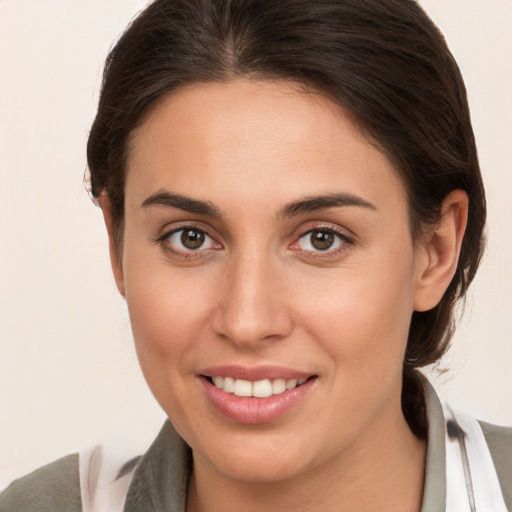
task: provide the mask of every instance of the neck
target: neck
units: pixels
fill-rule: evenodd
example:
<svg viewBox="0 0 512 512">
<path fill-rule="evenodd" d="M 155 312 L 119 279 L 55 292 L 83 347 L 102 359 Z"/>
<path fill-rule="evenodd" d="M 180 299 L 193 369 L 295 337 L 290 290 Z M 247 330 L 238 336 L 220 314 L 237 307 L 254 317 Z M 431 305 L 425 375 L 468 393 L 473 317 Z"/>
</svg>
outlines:
<svg viewBox="0 0 512 512">
<path fill-rule="evenodd" d="M 396 512 L 420 512 L 422 500 L 426 454 L 426 441 L 420 440 L 413 435 L 400 411 L 398 419 L 387 423 L 387 428 L 372 428 L 359 438 L 357 444 L 338 454 L 321 465 L 294 477 L 276 482 L 242 482 L 219 472 L 205 461 L 194 455 L 194 467 L 189 484 L 187 507 L 187 512 L 212 512 L 220 510 L 224 512 L 254 512 L 264 510 L 271 512 L 298 510 L 303 512 L 316 511 L 320 508 L 325 512 L 341 512 L 357 510 L 361 512 L 391 511 Z"/>
</svg>

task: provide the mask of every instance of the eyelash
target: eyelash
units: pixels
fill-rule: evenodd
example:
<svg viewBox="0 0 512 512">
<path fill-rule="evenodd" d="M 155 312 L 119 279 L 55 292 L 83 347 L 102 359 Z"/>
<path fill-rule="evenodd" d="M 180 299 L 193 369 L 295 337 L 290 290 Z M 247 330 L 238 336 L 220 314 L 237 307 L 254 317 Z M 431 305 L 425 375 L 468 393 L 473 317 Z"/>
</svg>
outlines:
<svg viewBox="0 0 512 512">
<path fill-rule="evenodd" d="M 217 245 L 221 248 L 222 246 L 216 242 L 214 238 L 208 234 L 208 231 L 203 228 L 193 225 L 188 224 L 186 225 L 182 225 L 165 232 L 154 240 L 157 243 L 161 246 L 164 251 L 171 254 L 175 257 L 185 260 L 189 260 L 204 257 L 204 253 L 207 251 L 215 251 L 219 248 L 213 248 L 203 249 L 199 248 L 196 250 L 191 249 L 187 250 L 181 250 L 173 248 L 169 241 L 170 237 L 178 233 L 187 231 L 188 230 L 200 233 L 209 238 Z"/>
<path fill-rule="evenodd" d="M 187 224 L 172 229 L 157 237 L 154 241 L 160 245 L 164 251 L 171 254 L 175 257 L 186 260 L 194 259 L 204 257 L 205 251 L 216 251 L 223 247 L 216 241 L 214 237 L 210 236 L 206 229 L 193 225 Z M 315 225 L 299 233 L 294 241 L 290 246 L 291 250 L 303 253 L 312 258 L 326 258 L 335 256 L 342 252 L 355 243 L 354 239 L 332 226 L 320 225 Z M 173 248 L 169 241 L 169 237 L 187 230 L 194 231 L 200 233 L 209 238 L 220 247 L 203 249 L 199 248 L 196 250 L 191 249 L 187 250 L 181 250 Z M 299 244 L 300 240 L 316 232 L 333 234 L 341 244 L 334 249 L 327 248 L 326 250 L 306 250 L 292 247 Z"/>
<path fill-rule="evenodd" d="M 337 238 L 341 245 L 333 249 L 319 250 L 301 250 L 300 248 L 292 249 L 303 253 L 307 253 L 307 257 L 312 258 L 327 258 L 334 257 L 347 250 L 349 246 L 355 245 L 355 240 L 351 237 L 341 231 L 330 225 L 315 225 L 303 231 L 298 235 L 296 241 L 291 245 L 298 245 L 300 240 L 315 232 L 332 234 Z"/>
</svg>

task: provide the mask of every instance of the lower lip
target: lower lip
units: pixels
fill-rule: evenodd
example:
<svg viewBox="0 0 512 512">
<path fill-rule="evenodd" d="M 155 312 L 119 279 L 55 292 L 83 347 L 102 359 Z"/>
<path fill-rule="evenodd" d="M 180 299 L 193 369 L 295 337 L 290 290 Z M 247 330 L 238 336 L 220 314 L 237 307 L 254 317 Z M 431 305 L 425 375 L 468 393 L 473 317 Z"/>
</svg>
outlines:
<svg viewBox="0 0 512 512">
<path fill-rule="evenodd" d="M 215 408 L 219 412 L 225 417 L 233 421 L 246 424 L 261 424 L 274 421 L 285 415 L 289 411 L 297 405 L 305 396 L 311 388 L 316 380 L 316 378 L 311 378 L 303 384 L 295 388 L 286 391 L 282 393 L 265 398 L 249 397 L 240 397 L 231 393 L 227 393 L 217 387 L 204 377 L 199 378 L 208 398 Z"/>
</svg>

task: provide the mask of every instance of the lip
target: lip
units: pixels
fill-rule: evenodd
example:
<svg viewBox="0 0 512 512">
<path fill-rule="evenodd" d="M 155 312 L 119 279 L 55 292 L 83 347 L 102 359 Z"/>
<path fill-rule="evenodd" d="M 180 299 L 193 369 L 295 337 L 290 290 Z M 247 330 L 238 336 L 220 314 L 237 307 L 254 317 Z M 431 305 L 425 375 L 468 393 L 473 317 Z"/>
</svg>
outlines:
<svg viewBox="0 0 512 512">
<path fill-rule="evenodd" d="M 198 378 L 209 401 L 218 412 L 227 419 L 237 423 L 254 425 L 268 423 L 279 419 L 302 402 L 317 380 L 316 375 L 291 369 L 272 366 L 249 368 L 237 366 L 222 366 L 202 370 Z M 253 382 L 265 379 L 275 379 L 279 378 L 292 379 L 309 378 L 306 382 L 301 385 L 282 393 L 265 398 L 249 397 L 240 397 L 231 393 L 227 393 L 213 385 L 207 378 L 212 376 L 231 377 L 238 379 L 245 379 Z"/>
<path fill-rule="evenodd" d="M 226 377 L 232 377 L 236 379 L 242 379 L 254 382 L 259 380 L 284 378 L 285 379 L 298 379 L 312 377 L 314 374 L 310 372 L 305 372 L 284 367 L 274 366 L 243 367 L 236 365 L 223 365 L 203 369 L 197 373 L 201 375 L 211 377 L 215 376 Z"/>
</svg>

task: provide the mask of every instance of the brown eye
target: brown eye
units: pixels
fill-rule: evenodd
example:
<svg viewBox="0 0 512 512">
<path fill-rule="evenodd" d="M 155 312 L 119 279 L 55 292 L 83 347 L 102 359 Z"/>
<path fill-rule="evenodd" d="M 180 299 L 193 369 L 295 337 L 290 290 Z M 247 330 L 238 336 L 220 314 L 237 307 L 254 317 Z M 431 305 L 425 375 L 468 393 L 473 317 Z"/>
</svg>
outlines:
<svg viewBox="0 0 512 512">
<path fill-rule="evenodd" d="M 181 238 L 181 242 L 185 248 L 192 250 L 201 248 L 200 247 L 204 244 L 205 240 L 205 233 L 201 231 L 194 229 L 186 229 L 182 231 Z"/>
<path fill-rule="evenodd" d="M 297 244 L 299 249 L 304 251 L 319 252 L 325 252 L 334 250 L 349 242 L 344 235 L 340 234 L 333 230 L 327 229 L 314 229 L 316 230 L 311 230 L 303 234 L 299 239 Z"/>
<path fill-rule="evenodd" d="M 178 229 L 162 237 L 161 241 L 163 245 L 169 247 L 178 252 L 186 253 L 187 252 L 199 252 L 204 250 L 219 249 L 220 245 L 215 242 L 205 231 L 194 227 L 183 227 L 185 228 Z"/>
<path fill-rule="evenodd" d="M 334 233 L 325 231 L 313 231 L 310 235 L 310 241 L 312 246 L 316 249 L 322 251 L 326 250 L 332 247 L 335 241 Z"/>
</svg>

